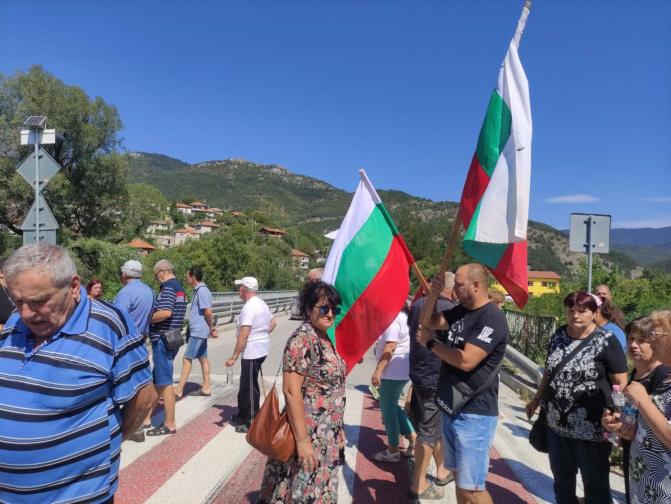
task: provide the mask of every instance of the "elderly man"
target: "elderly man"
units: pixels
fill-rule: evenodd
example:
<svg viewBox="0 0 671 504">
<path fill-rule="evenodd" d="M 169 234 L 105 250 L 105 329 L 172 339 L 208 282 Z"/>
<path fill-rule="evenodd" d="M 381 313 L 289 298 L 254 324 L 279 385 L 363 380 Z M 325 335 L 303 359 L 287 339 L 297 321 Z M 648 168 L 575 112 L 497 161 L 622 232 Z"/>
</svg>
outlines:
<svg viewBox="0 0 671 504">
<path fill-rule="evenodd" d="M 80 283 L 74 263 L 62 247 L 40 244 L 21 247 L 8 258 L 3 267 L 8 282 L 8 291 L 17 309 L 7 322 L 0 337 L 0 502 L 23 503 L 82 502 L 111 503 L 118 484 L 119 458 L 122 439 L 135 432 L 157 397 L 151 384 L 148 355 L 134 324 L 126 313 L 106 303 L 89 299 Z"/>
<path fill-rule="evenodd" d="M 612 294 L 610 289 L 608 285 L 602 284 L 598 284 L 594 290 L 594 294 L 597 296 L 607 300 L 612 303 Z M 613 305 L 612 316 L 612 320 L 620 329 L 624 329 L 626 323 L 626 319 L 623 312 L 618 308 Z M 625 345 L 623 348 L 627 347 Z"/>
<path fill-rule="evenodd" d="M 172 350 L 168 347 L 164 336 L 167 331 L 182 328 L 186 312 L 186 295 L 184 289 L 174 273 L 174 267 L 170 261 L 164 259 L 157 262 L 154 266 L 153 271 L 156 278 L 161 284 L 159 294 L 156 300 L 155 309 L 151 317 L 150 338 L 152 343 L 153 373 L 154 384 L 159 395 L 163 397 L 165 416 L 164 423 L 146 432 L 147 436 L 160 436 L 176 433 L 175 406 L 176 399 L 173 386 L 173 362 L 179 349 Z M 145 427 L 151 427 L 151 419 L 149 416 L 145 421 Z"/>
<path fill-rule="evenodd" d="M 420 343 L 443 360 L 435 400 L 443 412 L 443 430 L 445 446 L 445 467 L 454 473 L 458 504 L 492 504 L 491 497 L 484 487 L 489 465 L 489 453 L 495 434 L 498 412 L 498 372 L 504 357 L 509 332 L 504 314 L 488 298 L 488 274 L 481 264 L 468 264 L 459 268 L 455 274 L 454 293 L 460 304 L 454 308 L 432 315 L 431 328 L 423 328 L 418 336 Z M 446 341 L 434 339 L 430 330 L 449 330 Z M 432 283 L 431 290 L 439 294 L 443 286 L 443 279 L 437 277 Z"/>
<path fill-rule="evenodd" d="M 231 368 L 242 354 L 240 384 L 238 395 L 238 413 L 232 420 L 236 424 L 236 432 L 244 433 L 248 431 L 252 420 L 259 409 L 260 393 L 258 382 L 258 377 L 261 366 L 268 354 L 270 341 L 269 334 L 274 330 L 276 323 L 267 305 L 258 295 L 258 280 L 253 277 L 244 277 L 234 282 L 238 286 L 241 300 L 245 302 L 237 321 L 237 338 L 233 356 L 226 361 L 226 366 Z"/>
<path fill-rule="evenodd" d="M 153 310 L 154 294 L 150 287 L 141 281 L 143 269 L 142 263 L 136 260 L 129 260 L 121 267 L 121 281 L 124 286 L 118 293 L 113 302 L 115 305 L 126 310 L 130 315 L 134 322 L 140 334 L 144 335 L 148 334 L 150 317 Z"/>
</svg>

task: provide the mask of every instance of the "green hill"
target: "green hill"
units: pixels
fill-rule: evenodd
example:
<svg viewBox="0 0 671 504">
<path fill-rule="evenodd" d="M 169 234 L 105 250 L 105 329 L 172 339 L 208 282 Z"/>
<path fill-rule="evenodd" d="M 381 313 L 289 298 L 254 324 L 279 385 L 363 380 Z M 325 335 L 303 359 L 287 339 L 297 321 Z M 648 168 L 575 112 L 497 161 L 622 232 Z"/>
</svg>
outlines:
<svg viewBox="0 0 671 504">
<path fill-rule="evenodd" d="M 152 184 L 172 201 L 205 201 L 210 205 L 230 211 L 260 211 L 277 225 L 320 236 L 338 227 L 350 203 L 352 194 L 320 180 L 294 173 L 278 165 L 263 165 L 239 159 L 231 159 L 190 164 L 158 154 L 130 153 L 129 182 Z M 381 191 L 380 195 L 419 262 L 424 257 L 432 263 L 438 262 L 443 251 L 452 221 L 456 213 L 457 204 L 453 202 L 436 202 L 395 190 Z M 560 231 L 545 224 L 529 221 L 529 264 L 532 269 L 554 271 L 563 276 L 572 275 L 585 255 L 568 251 L 568 240 Z M 627 271 L 636 265 L 622 254 L 612 254 L 602 258 L 609 264 L 616 263 Z"/>
</svg>

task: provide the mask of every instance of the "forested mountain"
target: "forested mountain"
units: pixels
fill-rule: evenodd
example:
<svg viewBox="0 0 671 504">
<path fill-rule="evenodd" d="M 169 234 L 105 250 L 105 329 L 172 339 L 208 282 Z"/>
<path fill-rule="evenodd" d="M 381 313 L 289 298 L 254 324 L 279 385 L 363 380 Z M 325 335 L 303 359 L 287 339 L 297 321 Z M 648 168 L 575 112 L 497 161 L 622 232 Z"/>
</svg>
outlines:
<svg viewBox="0 0 671 504">
<path fill-rule="evenodd" d="M 350 203 L 352 194 L 320 180 L 294 173 L 278 165 L 263 165 L 239 159 L 232 159 L 189 164 L 163 155 L 134 152 L 130 154 L 129 182 L 153 185 L 172 201 L 206 201 L 209 205 L 232 211 L 236 210 L 245 212 L 258 211 L 272 218 L 277 226 L 298 228 L 302 231 L 321 235 L 338 227 Z M 380 195 L 418 261 L 433 264 L 439 262 L 457 206 L 455 202 L 436 202 L 393 190 L 379 190 Z M 531 221 L 529 228 L 529 266 L 534 269 L 555 271 L 562 275 L 570 275 L 576 271 L 583 254 L 569 252 L 567 238 L 559 231 L 547 225 Z M 637 264 L 618 253 L 604 257 L 607 263 L 616 263 L 626 270 L 632 269 Z"/>
</svg>

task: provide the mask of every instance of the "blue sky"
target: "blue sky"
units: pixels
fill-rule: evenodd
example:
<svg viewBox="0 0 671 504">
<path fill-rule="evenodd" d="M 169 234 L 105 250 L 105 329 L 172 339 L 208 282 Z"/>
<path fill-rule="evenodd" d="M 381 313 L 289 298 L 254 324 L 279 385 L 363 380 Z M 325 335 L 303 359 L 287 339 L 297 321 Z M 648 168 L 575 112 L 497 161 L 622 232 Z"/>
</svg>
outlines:
<svg viewBox="0 0 671 504">
<path fill-rule="evenodd" d="M 402 190 L 435 200 L 458 201 L 490 93 L 523 3 L 517 0 L 425 1 L 163 1 L 4 0 L 0 5 L 0 73 L 8 74 L 38 63 L 59 78 L 117 106 L 122 119 L 125 149 L 162 153 L 189 162 L 234 158 L 282 165 L 292 171 L 319 178 L 353 192 L 359 168 L 365 168 L 377 188 Z M 649 0 L 642 4 L 619 0 L 535 0 L 519 51 L 530 83 L 534 129 L 530 218 L 566 229 L 571 212 L 611 213 L 614 227 L 671 226 L 671 1 Z"/>
</svg>

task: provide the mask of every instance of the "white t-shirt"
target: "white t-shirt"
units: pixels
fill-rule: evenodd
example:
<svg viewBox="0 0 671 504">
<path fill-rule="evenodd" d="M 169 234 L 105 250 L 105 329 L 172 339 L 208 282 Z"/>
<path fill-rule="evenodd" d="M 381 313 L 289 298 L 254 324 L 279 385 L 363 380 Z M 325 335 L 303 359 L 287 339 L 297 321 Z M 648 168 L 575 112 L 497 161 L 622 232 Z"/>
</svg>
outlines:
<svg viewBox="0 0 671 504">
<path fill-rule="evenodd" d="M 268 355 L 270 342 L 269 333 L 270 322 L 273 317 L 266 303 L 259 296 L 254 296 L 246 302 L 241 311 L 237 321 L 236 339 L 239 334 L 241 326 L 250 326 L 251 330 L 247 340 L 247 343 L 242 355 L 242 359 L 256 359 Z"/>
<path fill-rule="evenodd" d="M 375 348 L 375 355 L 378 360 L 382 355 L 384 347 L 387 342 L 396 342 L 397 346 L 391 359 L 385 368 L 382 375 L 382 379 L 401 380 L 409 380 L 409 366 L 410 336 L 407 322 L 409 318 L 402 310 L 396 318 L 378 339 Z"/>
</svg>

